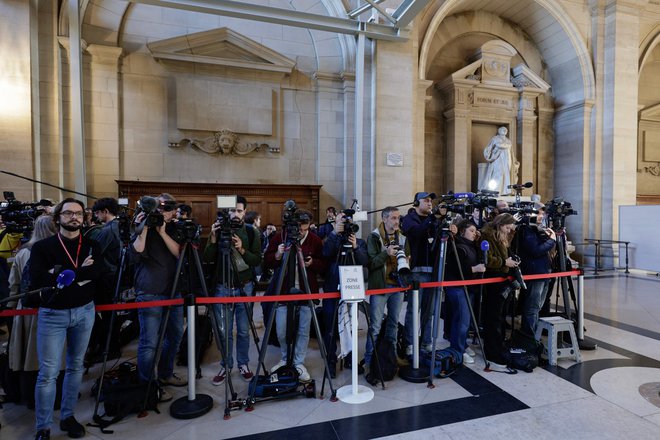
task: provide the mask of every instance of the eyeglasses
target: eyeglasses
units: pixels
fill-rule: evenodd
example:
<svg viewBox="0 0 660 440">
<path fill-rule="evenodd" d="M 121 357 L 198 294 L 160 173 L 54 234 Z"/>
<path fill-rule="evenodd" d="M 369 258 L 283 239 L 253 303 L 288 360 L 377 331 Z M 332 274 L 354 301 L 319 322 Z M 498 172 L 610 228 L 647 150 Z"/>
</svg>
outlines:
<svg viewBox="0 0 660 440">
<path fill-rule="evenodd" d="M 75 216 L 78 217 L 82 218 L 84 216 L 84 212 L 80 211 L 72 212 L 74 211 L 63 211 L 59 214 L 62 216 L 67 218 L 71 218 Z"/>
</svg>

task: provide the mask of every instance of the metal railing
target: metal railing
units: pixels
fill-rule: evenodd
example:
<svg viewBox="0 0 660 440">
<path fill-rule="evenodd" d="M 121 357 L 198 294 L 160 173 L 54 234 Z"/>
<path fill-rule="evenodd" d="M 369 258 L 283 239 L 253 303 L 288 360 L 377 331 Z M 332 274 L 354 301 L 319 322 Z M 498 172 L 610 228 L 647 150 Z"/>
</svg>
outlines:
<svg viewBox="0 0 660 440">
<path fill-rule="evenodd" d="M 623 273 L 629 274 L 629 254 L 628 249 L 630 242 L 628 241 L 622 241 L 602 239 L 592 238 L 586 238 L 584 242 L 574 244 L 574 246 L 594 246 L 594 255 L 583 255 L 583 257 L 590 256 L 594 256 L 594 274 L 598 274 L 599 270 L 603 271 L 602 260 L 604 258 L 615 258 L 615 255 L 602 255 L 602 249 L 603 245 L 612 245 L 612 249 L 615 245 L 619 245 L 623 244 L 625 247 L 625 272 Z M 620 252 L 618 255 L 619 260 L 619 264 L 621 263 Z"/>
</svg>

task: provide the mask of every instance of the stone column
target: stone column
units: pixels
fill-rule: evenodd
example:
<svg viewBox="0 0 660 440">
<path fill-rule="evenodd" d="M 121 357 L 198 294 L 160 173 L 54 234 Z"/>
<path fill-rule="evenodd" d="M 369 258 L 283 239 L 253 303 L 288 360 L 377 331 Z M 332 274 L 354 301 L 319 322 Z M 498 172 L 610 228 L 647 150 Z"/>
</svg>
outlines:
<svg viewBox="0 0 660 440">
<path fill-rule="evenodd" d="M 352 119 L 354 112 L 353 100 L 348 101 L 342 91 L 349 87 L 348 83 L 344 81 L 340 84 L 341 79 L 336 74 L 327 72 L 316 72 L 314 76 L 316 80 L 316 127 L 318 127 L 317 155 L 318 173 L 317 182 L 323 185 L 326 193 L 322 195 L 320 212 L 324 213 L 324 207 L 344 204 L 342 199 L 349 190 L 347 179 L 349 173 L 348 168 L 353 166 L 353 138 L 352 133 L 348 139 L 347 124 L 353 125 Z M 300 130 L 306 130 L 310 128 L 302 126 Z M 352 190 L 352 178 L 350 187 Z"/>
<path fill-rule="evenodd" d="M 537 118 L 535 112 L 535 99 L 538 93 L 523 90 L 520 94 L 517 123 L 518 127 L 517 134 L 517 139 L 519 147 L 516 152 L 517 159 L 520 163 L 518 182 L 512 182 L 512 184 L 519 183 L 523 183 L 531 181 L 535 183 L 535 190 L 537 182 L 534 181 L 534 168 L 536 145 L 536 138 L 535 125 Z"/>
<path fill-rule="evenodd" d="M 31 51 L 30 12 L 30 3 L 20 0 L 7 0 L 0 7 L 3 17 L 0 29 L 0 53 L 2 60 L 2 68 L 0 68 L 0 84 L 2 88 L 2 101 L 0 105 L 0 151 L 2 151 L 2 169 L 21 175 L 32 176 L 32 133 L 31 121 L 32 117 L 31 94 L 31 75 L 30 56 L 37 55 Z M 13 191 L 18 200 L 31 200 L 34 194 L 29 183 L 0 173 L 0 185 L 3 191 Z"/>
<path fill-rule="evenodd" d="M 87 48 L 90 58 L 84 83 L 86 97 L 84 110 L 85 114 L 86 156 L 88 192 L 96 197 L 111 196 L 116 196 L 117 190 L 115 180 L 122 177 L 119 168 L 121 151 L 120 146 L 120 97 L 118 73 L 119 69 L 118 64 L 123 52 L 123 48 L 91 44 Z"/>
<path fill-rule="evenodd" d="M 535 154 L 535 165 L 533 181 L 535 182 L 535 188 L 534 192 L 540 194 L 544 202 L 554 195 L 553 177 L 554 173 L 554 141 L 553 124 L 554 110 L 546 105 L 544 96 L 540 96 L 538 100 L 537 147 Z"/>
<path fill-rule="evenodd" d="M 380 207 L 392 204 L 394 194 L 412 200 L 414 192 L 423 190 L 414 186 L 415 159 L 423 149 L 423 145 L 415 145 L 413 117 L 415 110 L 415 97 L 417 93 L 417 71 L 415 67 L 417 56 L 417 43 L 412 37 L 407 42 L 377 41 L 376 59 L 375 64 L 376 74 L 375 95 L 377 99 L 375 110 L 376 155 L 375 160 L 375 206 Z M 403 157 L 403 166 L 387 166 L 386 161 L 386 153 L 400 153 Z"/>
<path fill-rule="evenodd" d="M 636 156 L 638 85 L 638 50 L 640 30 L 640 15 L 648 0 L 611 0 L 605 3 L 604 14 L 604 49 L 602 62 L 604 87 L 603 112 L 603 151 L 602 174 L 603 201 L 601 214 L 602 224 L 602 238 L 606 239 L 618 237 L 618 205 L 634 205 L 636 201 Z"/>
</svg>

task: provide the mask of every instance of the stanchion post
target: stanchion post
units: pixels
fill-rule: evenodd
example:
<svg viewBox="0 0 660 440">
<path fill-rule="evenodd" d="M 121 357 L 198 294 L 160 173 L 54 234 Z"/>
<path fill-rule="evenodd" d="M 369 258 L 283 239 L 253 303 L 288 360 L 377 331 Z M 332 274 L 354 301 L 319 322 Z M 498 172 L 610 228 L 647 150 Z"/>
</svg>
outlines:
<svg viewBox="0 0 660 440">
<path fill-rule="evenodd" d="M 419 339 L 417 336 L 419 333 L 420 324 L 419 309 L 419 284 L 413 287 L 412 295 L 413 311 L 413 336 L 413 369 L 419 369 Z"/>
<path fill-rule="evenodd" d="M 577 336 L 578 340 L 584 340 L 584 276 L 582 272 L 578 275 L 578 313 L 577 320 L 578 318 L 577 327 Z"/>
</svg>

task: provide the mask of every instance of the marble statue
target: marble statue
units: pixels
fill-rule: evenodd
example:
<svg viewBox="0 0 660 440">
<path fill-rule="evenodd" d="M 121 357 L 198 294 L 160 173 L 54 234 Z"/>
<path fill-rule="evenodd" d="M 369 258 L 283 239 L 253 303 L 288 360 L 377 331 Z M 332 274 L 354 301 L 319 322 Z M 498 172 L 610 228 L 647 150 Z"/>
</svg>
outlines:
<svg viewBox="0 0 660 440">
<path fill-rule="evenodd" d="M 480 189 L 485 189 L 498 191 L 500 195 L 506 195 L 514 192 L 507 186 L 517 183 L 519 163 L 515 157 L 511 140 L 507 137 L 508 129 L 502 126 L 498 130 L 498 134 L 492 137 L 484 150 L 484 156 L 488 164 L 483 180 L 480 184 Z"/>
</svg>

